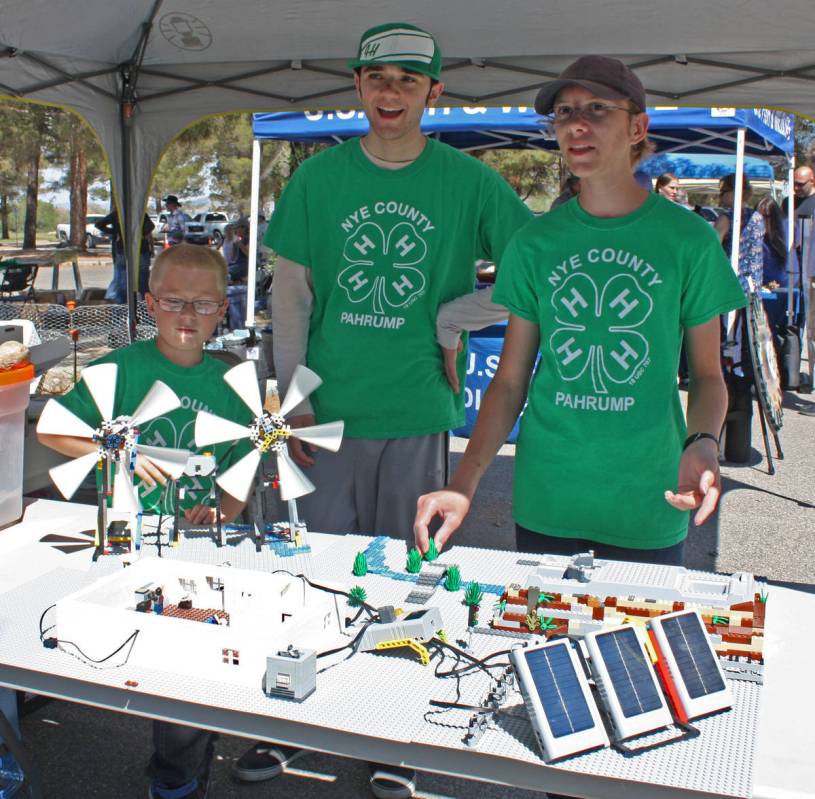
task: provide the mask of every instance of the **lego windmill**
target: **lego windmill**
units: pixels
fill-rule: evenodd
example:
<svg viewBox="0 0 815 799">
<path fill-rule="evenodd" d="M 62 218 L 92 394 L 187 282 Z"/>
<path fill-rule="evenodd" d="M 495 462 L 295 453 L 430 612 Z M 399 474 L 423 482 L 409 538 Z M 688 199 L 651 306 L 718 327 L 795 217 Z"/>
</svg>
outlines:
<svg viewBox="0 0 815 799">
<path fill-rule="evenodd" d="M 157 380 L 132 414 L 114 417 L 114 405 L 118 368 L 116 364 L 108 363 L 87 367 L 81 374 L 101 418 L 98 427 L 93 428 L 54 399 L 49 400 L 44 407 L 37 428 L 38 433 L 85 438 L 96 444 L 95 450 L 51 469 L 48 474 L 65 499 L 70 499 L 94 466 L 99 463 L 102 468 L 103 487 L 99 499 L 99 518 L 96 547 L 104 549 L 106 529 L 106 498 L 112 493 L 112 510 L 137 514 L 142 508 L 131 476 L 137 454 L 146 457 L 174 480 L 183 473 L 189 451 L 143 445 L 138 441 L 140 425 L 180 407 L 179 397 L 165 384 Z"/>
<path fill-rule="evenodd" d="M 323 382 L 314 372 L 301 365 L 295 369 L 289 388 L 278 413 L 263 409 L 254 362 L 246 361 L 230 369 L 223 377 L 256 417 L 247 427 L 204 411 L 199 412 L 196 419 L 195 438 L 197 447 L 248 438 L 252 441 L 253 449 L 216 479 L 218 485 L 229 494 L 243 501 L 248 498 L 258 466 L 264 454 L 276 454 L 281 499 L 289 503 L 290 520 L 293 526 L 298 523 L 295 499 L 313 491 L 315 487 L 289 455 L 287 445 L 290 437 L 335 452 L 340 448 L 345 423 L 339 421 L 293 429 L 285 422 L 285 417 Z"/>
</svg>

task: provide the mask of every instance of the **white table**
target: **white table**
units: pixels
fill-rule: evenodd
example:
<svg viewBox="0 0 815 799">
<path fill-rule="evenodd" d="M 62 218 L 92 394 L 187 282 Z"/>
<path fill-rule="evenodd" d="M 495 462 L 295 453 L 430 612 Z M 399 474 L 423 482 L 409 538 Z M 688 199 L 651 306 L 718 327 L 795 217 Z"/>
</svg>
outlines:
<svg viewBox="0 0 815 799">
<path fill-rule="evenodd" d="M 625 794 L 626 798 L 748 796 L 758 799 L 794 799 L 812 796 L 815 702 L 809 683 L 815 649 L 811 633 L 815 595 L 771 587 L 766 620 L 766 679 L 754 719 L 735 710 L 699 722 L 701 741 L 713 743 L 712 752 L 679 748 L 695 744 L 675 744 L 620 763 L 609 750 L 579 757 L 554 767 L 540 761 L 521 703 L 472 750 L 461 744 L 462 730 L 430 727 L 424 719 L 429 699 L 453 699 L 454 685 L 434 679 L 431 667 L 421 667 L 415 657 L 391 657 L 369 653 L 357 654 L 318 676 L 317 691 L 301 704 L 266 698 L 261 690 L 249 691 L 156 668 L 98 671 L 57 650 L 46 650 L 39 644 L 37 624 L 41 611 L 64 594 L 89 584 L 90 549 L 65 556 L 39 540 L 55 530 L 70 535 L 94 525 L 95 508 L 40 500 L 28 508 L 24 522 L 0 532 L 0 683 L 32 692 L 137 715 L 170 720 L 250 738 L 266 739 L 355 758 L 408 765 L 422 770 L 534 789 L 608 799 Z M 362 536 L 329 536 L 310 534 L 312 575 L 365 585 L 372 605 L 398 604 L 414 585 L 371 575 L 357 579 L 349 574 L 354 554 L 372 541 Z M 517 554 L 454 547 L 445 555 L 461 565 L 464 578 L 504 584 L 518 575 Z M 757 726 L 758 740 L 748 775 L 729 763 L 739 753 L 720 748 L 720 733 L 730 718 L 750 731 Z M 467 612 L 453 596 L 439 588 L 432 601 L 441 608 L 450 641 L 462 636 Z M 708 768 L 729 770 L 748 788 L 735 792 L 716 789 L 705 775 Z M 228 561 L 241 568 L 254 558 L 254 545 L 218 549 L 212 562 Z M 472 648 L 479 655 L 509 646 L 513 640 L 473 635 Z M 468 677 L 462 684 L 462 701 L 478 703 L 489 682 Z M 197 560 L 210 544 L 195 544 L 181 559 Z M 682 786 L 671 770 L 690 773 L 692 787 Z M 445 720 L 465 725 L 469 714 L 456 711 Z M 395 570 L 400 543 L 386 544 Z M 257 565 L 265 570 L 274 566 L 274 556 L 265 554 Z M 101 570 L 120 568 L 110 557 Z M 303 560 L 289 564 L 295 571 L 304 567 Z"/>
</svg>

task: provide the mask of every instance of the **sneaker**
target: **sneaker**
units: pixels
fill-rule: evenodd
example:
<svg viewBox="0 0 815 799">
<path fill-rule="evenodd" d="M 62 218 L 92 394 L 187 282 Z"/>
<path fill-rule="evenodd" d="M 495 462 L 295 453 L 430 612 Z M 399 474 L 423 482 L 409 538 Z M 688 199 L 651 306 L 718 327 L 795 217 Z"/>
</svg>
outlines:
<svg viewBox="0 0 815 799">
<path fill-rule="evenodd" d="M 177 788 L 169 788 L 155 781 L 150 784 L 148 794 L 148 799 L 206 799 L 210 783 L 209 776 L 202 779 L 197 778 L 186 784 Z"/>
<path fill-rule="evenodd" d="M 289 765 L 298 759 L 308 754 L 310 750 L 266 743 L 257 743 L 243 754 L 233 766 L 233 774 L 238 780 L 246 782 L 259 782 L 274 778 L 282 774 Z"/>
<path fill-rule="evenodd" d="M 376 763 L 368 763 L 370 773 L 369 782 L 373 795 L 378 799 L 411 799 L 414 795 L 416 788 L 416 772 L 412 769 Z"/>
</svg>

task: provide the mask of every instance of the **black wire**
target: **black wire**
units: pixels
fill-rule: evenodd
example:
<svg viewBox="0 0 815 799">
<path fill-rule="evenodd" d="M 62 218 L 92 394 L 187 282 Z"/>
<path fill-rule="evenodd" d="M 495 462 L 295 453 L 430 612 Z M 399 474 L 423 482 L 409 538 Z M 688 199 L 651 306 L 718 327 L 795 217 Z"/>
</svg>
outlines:
<svg viewBox="0 0 815 799">
<path fill-rule="evenodd" d="M 60 639 L 56 639 L 58 644 L 63 645 L 69 645 L 74 647 L 87 662 L 95 664 L 103 663 L 118 654 L 126 645 L 132 641 L 134 645 L 140 630 L 137 629 L 115 650 L 103 658 L 99 659 L 94 659 L 84 653 L 78 645 L 71 641 Z M 128 653 L 127 657 L 124 662 L 128 660 L 133 647 L 131 645 L 131 649 Z"/>
<path fill-rule="evenodd" d="M 319 584 L 312 581 L 303 574 L 297 574 L 285 569 L 277 569 L 271 573 L 283 573 L 301 579 L 313 588 L 324 591 L 331 594 L 342 596 L 352 600 L 352 598 L 349 592 L 344 591 Z M 360 603 L 360 611 L 366 610 L 371 618 L 378 617 L 378 609 L 364 601 Z"/>
<path fill-rule="evenodd" d="M 39 622 L 40 640 L 42 642 L 44 635 L 46 631 L 43 630 L 43 622 L 46 615 L 50 610 L 56 606 L 56 602 L 45 609 L 41 615 Z M 49 630 L 53 628 L 54 624 L 48 628 Z"/>
</svg>

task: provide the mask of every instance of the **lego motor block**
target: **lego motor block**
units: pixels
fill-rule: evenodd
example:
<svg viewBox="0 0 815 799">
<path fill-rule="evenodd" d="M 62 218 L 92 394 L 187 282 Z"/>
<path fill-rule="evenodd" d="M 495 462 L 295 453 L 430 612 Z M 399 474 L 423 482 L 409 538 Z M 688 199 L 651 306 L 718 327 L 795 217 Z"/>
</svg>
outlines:
<svg viewBox="0 0 815 799">
<path fill-rule="evenodd" d="M 90 658 L 101 659 L 117 649 L 136 630 L 138 634 L 130 647 L 126 647 L 107 663 L 112 667 L 126 663 L 235 683 L 257 688 L 267 668 L 267 657 L 294 645 L 319 651 L 343 645 L 348 641 L 343 622 L 345 604 L 336 596 L 312 587 L 293 575 L 261 572 L 145 556 L 127 568 L 96 581 L 92 585 L 60 600 L 56 606 L 56 634 L 60 641 L 72 641 Z"/>
</svg>

